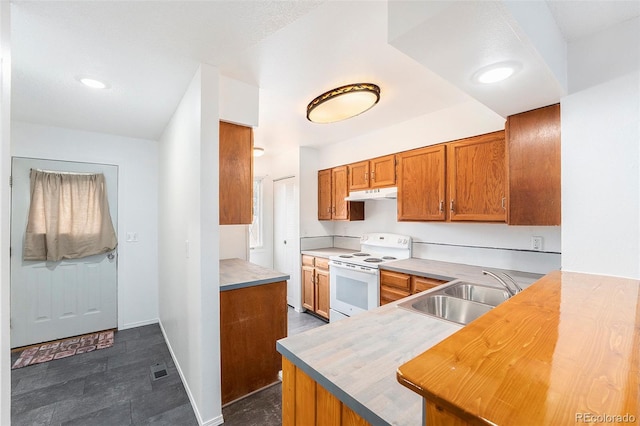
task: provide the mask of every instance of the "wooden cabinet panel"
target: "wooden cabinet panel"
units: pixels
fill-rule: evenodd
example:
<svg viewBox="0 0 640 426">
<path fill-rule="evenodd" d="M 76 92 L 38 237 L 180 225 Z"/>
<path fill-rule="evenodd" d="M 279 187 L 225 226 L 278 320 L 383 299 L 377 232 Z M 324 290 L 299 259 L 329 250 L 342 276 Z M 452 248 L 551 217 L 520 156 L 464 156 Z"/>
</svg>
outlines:
<svg viewBox="0 0 640 426">
<path fill-rule="evenodd" d="M 307 255 L 302 255 L 302 306 L 306 309 L 326 319 L 329 319 L 330 299 L 330 282 L 328 259 L 324 258 Z"/>
<path fill-rule="evenodd" d="M 252 128 L 223 122 L 219 122 L 219 224 L 251 224 L 253 219 L 252 203 L 253 199 L 253 133 Z"/>
<path fill-rule="evenodd" d="M 425 426 L 468 426 L 472 424 L 466 421 L 428 400 L 425 400 Z"/>
<path fill-rule="evenodd" d="M 332 189 L 333 215 L 332 219 L 337 220 L 347 220 L 349 217 L 348 202 L 343 199 L 348 196 L 347 166 L 342 166 L 332 169 Z"/>
<path fill-rule="evenodd" d="M 360 190 L 369 188 L 369 160 L 351 164 L 347 166 L 348 170 L 349 184 L 349 191 Z"/>
<path fill-rule="evenodd" d="M 396 161 L 395 154 L 392 154 L 370 160 L 370 188 L 378 188 L 392 186 L 396 185 Z"/>
<path fill-rule="evenodd" d="M 221 387 L 222 403 L 225 404 L 278 381 L 278 372 L 282 368 L 280 355 L 276 351 L 275 342 L 287 336 L 287 322 L 286 281 L 220 292 L 220 331 L 221 363 Z"/>
<path fill-rule="evenodd" d="M 282 361 L 283 374 L 282 393 L 282 426 L 367 426 L 371 425 L 345 404 L 284 357 Z"/>
<path fill-rule="evenodd" d="M 398 289 L 398 288 L 381 285 L 380 288 L 380 304 L 382 305 L 399 300 L 406 297 L 410 295 L 411 292 Z"/>
<path fill-rule="evenodd" d="M 310 255 L 302 255 L 302 264 L 303 266 L 307 266 L 314 267 L 315 265 L 315 257 Z"/>
<path fill-rule="evenodd" d="M 330 168 L 326 170 L 322 170 L 318 172 L 318 220 L 332 220 L 332 173 Z"/>
<path fill-rule="evenodd" d="M 395 287 L 408 292 L 411 289 L 410 284 L 410 275 L 384 270 L 380 270 L 380 284 L 388 286 Z"/>
<path fill-rule="evenodd" d="M 360 220 L 364 220 L 364 202 L 345 201 L 344 198 L 348 196 L 348 171 L 347 166 L 342 166 L 331 169 L 322 170 L 318 172 L 318 220 L 347 220 L 351 221 Z"/>
<path fill-rule="evenodd" d="M 501 131 L 453 142 L 447 144 L 447 177 L 449 192 L 449 218 L 453 221 L 506 221 L 505 162 L 505 147 L 504 132 Z"/>
<path fill-rule="evenodd" d="M 329 265 L 329 259 L 325 258 L 317 257 L 315 259 L 315 264 L 316 268 L 326 270 L 328 273 Z"/>
<path fill-rule="evenodd" d="M 506 127 L 508 180 L 508 205 L 507 222 L 511 225 L 561 225 L 561 139 L 560 104 L 550 106 L 507 117 Z"/>
<path fill-rule="evenodd" d="M 411 293 L 414 294 L 425 291 L 443 284 L 447 282 L 447 281 L 440 280 L 431 278 L 416 276 L 411 276 Z"/>
<path fill-rule="evenodd" d="M 321 269 L 316 268 L 316 308 L 315 312 L 320 315 L 327 319 L 329 318 L 330 299 L 329 276 L 329 272 Z"/>
<path fill-rule="evenodd" d="M 445 206 L 445 145 L 437 145 L 429 147 L 404 152 L 397 155 L 398 163 L 398 183 L 397 214 L 398 221 L 441 221 L 446 219 Z"/>
<path fill-rule="evenodd" d="M 312 311 L 315 311 L 315 268 L 307 266 L 302 266 L 302 279 L 303 307 Z"/>
</svg>

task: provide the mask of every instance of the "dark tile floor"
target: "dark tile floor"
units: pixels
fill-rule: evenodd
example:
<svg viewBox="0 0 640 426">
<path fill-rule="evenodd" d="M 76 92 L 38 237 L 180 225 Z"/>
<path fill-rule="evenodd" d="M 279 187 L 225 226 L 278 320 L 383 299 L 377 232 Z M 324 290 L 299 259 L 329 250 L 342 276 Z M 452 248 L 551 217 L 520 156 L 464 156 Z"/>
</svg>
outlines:
<svg viewBox="0 0 640 426">
<path fill-rule="evenodd" d="M 13 426 L 26 425 L 68 426 L 75 425 L 175 425 L 186 426 L 198 424 L 187 396 L 158 325 L 151 325 L 117 332 L 113 347 L 46 363 L 12 370 L 12 412 L 11 417 Z M 223 408 L 224 425 L 281 425 L 281 385 L 277 384 Z M 296 312 L 289 308 L 289 336 L 325 324 L 325 322 L 309 314 Z M 151 366 L 162 362 L 166 363 L 168 376 L 152 381 Z M 12 364 L 20 354 L 12 353 Z"/>
</svg>

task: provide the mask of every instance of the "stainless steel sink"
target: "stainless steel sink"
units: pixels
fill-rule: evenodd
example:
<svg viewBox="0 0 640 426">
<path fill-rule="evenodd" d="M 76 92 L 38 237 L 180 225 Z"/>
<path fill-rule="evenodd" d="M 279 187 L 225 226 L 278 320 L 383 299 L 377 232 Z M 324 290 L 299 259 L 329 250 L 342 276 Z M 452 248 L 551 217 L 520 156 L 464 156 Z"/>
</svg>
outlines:
<svg viewBox="0 0 640 426">
<path fill-rule="evenodd" d="M 398 303 L 399 307 L 422 314 L 465 325 L 489 311 L 494 307 L 508 299 L 510 295 L 504 289 L 460 281 L 455 281 L 447 285 L 428 291 L 406 301 Z"/>
<path fill-rule="evenodd" d="M 445 289 L 444 288 L 444 293 L 451 296 L 467 300 L 473 301 L 490 305 L 495 307 L 509 298 L 509 293 L 503 289 L 464 282 L 459 282 Z"/>
<path fill-rule="evenodd" d="M 426 294 L 425 296 L 419 297 L 410 301 L 399 304 L 399 306 L 425 314 L 437 317 L 460 324 L 465 325 L 492 309 L 493 306 L 449 296 L 438 294 Z"/>
</svg>

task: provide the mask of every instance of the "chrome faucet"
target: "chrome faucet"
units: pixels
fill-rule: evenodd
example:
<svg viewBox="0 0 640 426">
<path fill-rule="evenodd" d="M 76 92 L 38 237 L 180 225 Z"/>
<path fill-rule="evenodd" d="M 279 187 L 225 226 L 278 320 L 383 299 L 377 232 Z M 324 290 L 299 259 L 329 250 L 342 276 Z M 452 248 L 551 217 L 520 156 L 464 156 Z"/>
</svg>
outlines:
<svg viewBox="0 0 640 426">
<path fill-rule="evenodd" d="M 497 280 L 507 291 L 511 297 L 523 290 L 512 277 L 502 271 L 501 274 L 508 278 L 508 280 L 515 286 L 515 290 L 503 279 L 494 273 L 490 271 L 483 270 L 482 273 L 490 276 Z"/>
</svg>

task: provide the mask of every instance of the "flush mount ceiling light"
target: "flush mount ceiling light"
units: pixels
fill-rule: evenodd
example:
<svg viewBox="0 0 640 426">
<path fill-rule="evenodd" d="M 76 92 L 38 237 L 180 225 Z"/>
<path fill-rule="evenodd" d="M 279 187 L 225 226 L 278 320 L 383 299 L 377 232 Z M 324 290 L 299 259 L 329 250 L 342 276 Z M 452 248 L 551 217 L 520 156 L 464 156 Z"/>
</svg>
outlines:
<svg viewBox="0 0 640 426">
<path fill-rule="evenodd" d="M 264 148 L 254 146 L 253 149 L 253 156 L 256 157 L 261 157 L 263 154 L 264 156 Z"/>
<path fill-rule="evenodd" d="M 101 81 L 92 78 L 86 77 L 78 77 L 78 81 L 79 81 L 83 84 L 89 87 L 97 89 L 104 89 L 109 88 L 107 84 Z"/>
<path fill-rule="evenodd" d="M 482 68 L 475 72 L 472 78 L 476 82 L 484 84 L 490 84 L 502 81 L 512 76 L 522 67 L 518 62 L 508 61 L 506 62 L 501 62 L 489 65 Z"/>
<path fill-rule="evenodd" d="M 373 107 L 380 100 L 380 87 L 371 83 L 358 83 L 343 86 L 333 89 L 322 94 L 311 101 L 307 107 L 307 120 L 317 123 L 330 123 L 344 120 L 359 115 Z"/>
</svg>

